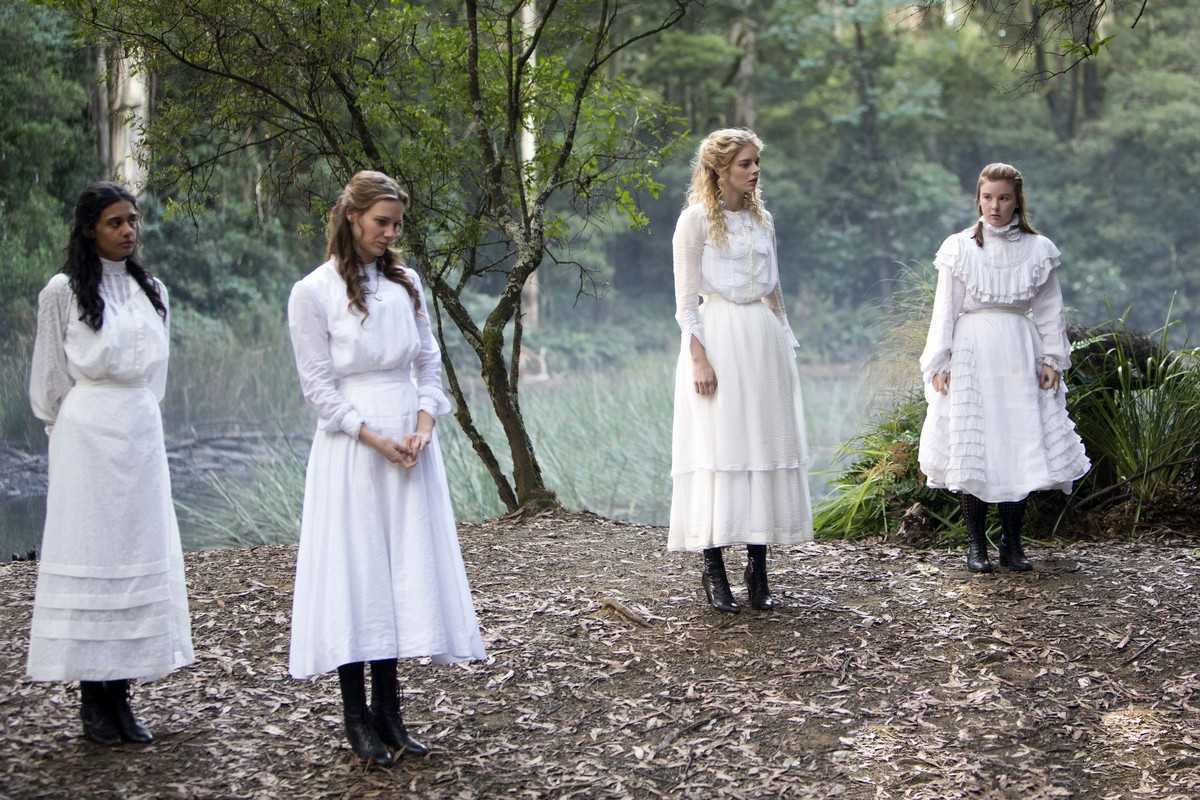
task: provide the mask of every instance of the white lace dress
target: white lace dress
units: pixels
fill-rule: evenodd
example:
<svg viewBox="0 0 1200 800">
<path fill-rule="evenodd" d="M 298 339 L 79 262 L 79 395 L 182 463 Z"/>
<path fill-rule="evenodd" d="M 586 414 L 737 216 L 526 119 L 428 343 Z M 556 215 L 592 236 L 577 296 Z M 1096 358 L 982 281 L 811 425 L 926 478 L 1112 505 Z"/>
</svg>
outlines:
<svg viewBox="0 0 1200 800">
<path fill-rule="evenodd" d="M 381 277 L 373 264 L 366 268 L 368 317 L 349 307 L 345 284 L 330 260 L 294 285 L 288 305 L 288 319 L 302 391 L 320 417 L 308 461 L 293 607 L 289 672 L 298 679 L 325 672 L 347 663 L 391 658 L 426 657 L 444 663 L 485 657 L 457 535 L 437 433 L 411 470 L 392 463 L 356 438 L 361 425 L 396 440 L 414 431 L 420 409 L 436 416 L 450 412 L 450 404 L 442 389 L 440 355 L 423 298 L 419 317 L 404 287 Z M 416 272 L 407 272 L 420 290 Z"/>
<path fill-rule="evenodd" d="M 812 539 L 812 516 L 807 474 L 807 448 L 800 385 L 793 352 L 796 341 L 789 326 L 782 301 L 773 224 L 769 216 L 761 224 L 748 212 L 724 212 L 729 236 L 725 247 L 718 247 L 708 238 L 708 222 L 702 206 L 692 205 L 681 214 L 672 240 L 677 318 L 682 334 L 675 379 L 672 466 L 672 494 L 668 549 L 690 551 L 736 544 L 795 544 Z M 706 397 L 695 392 L 689 344 L 694 335 L 704 346 L 717 378 L 716 393 Z"/>
<path fill-rule="evenodd" d="M 30 679 L 48 681 L 153 679 L 194 661 L 180 540 L 172 499 L 159 405 L 165 390 L 169 345 L 168 328 L 122 262 L 102 262 L 100 293 L 105 302 L 102 328 L 95 332 L 79 319 L 80 310 L 65 274 L 54 275 L 39 296 L 38 325 L 30 382 L 32 408 L 49 432 L 49 477 L 46 514 L 26 671 Z M 165 305 L 167 291 L 157 284 Z"/>
<path fill-rule="evenodd" d="M 948 237 L 935 255 L 938 279 L 931 324 L 921 362 L 928 408 L 920 439 L 919 464 L 931 487 L 969 493 L 986 502 L 1011 502 L 1023 499 L 1033 490 L 1055 489 L 1070 493 L 1074 481 L 1091 469 L 1084 447 L 1066 410 L 1066 381 L 1049 390 L 1040 389 L 1039 372 L 1044 363 L 1063 373 L 1070 367 L 1070 346 L 1066 335 L 1062 298 L 1056 274 L 1060 263 L 1060 250 L 1045 236 L 1021 232 L 1015 222 L 1000 229 L 984 224 L 984 246 L 980 248 L 972 237 L 973 227 Z M 933 390 L 931 380 L 938 372 L 951 375 L 948 395 Z"/>
</svg>

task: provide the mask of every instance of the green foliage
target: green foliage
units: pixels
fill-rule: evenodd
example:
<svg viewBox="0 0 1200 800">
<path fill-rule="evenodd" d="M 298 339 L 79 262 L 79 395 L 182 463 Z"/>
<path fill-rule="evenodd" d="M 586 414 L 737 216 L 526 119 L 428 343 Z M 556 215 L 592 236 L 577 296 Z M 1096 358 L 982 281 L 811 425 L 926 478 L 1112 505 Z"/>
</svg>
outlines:
<svg viewBox="0 0 1200 800">
<path fill-rule="evenodd" d="M 320 244 L 309 237 L 285 230 L 286 219 L 281 215 L 259 221 L 253 203 L 246 201 L 232 186 L 224 192 L 212 187 L 203 195 L 203 207 L 164 206 L 155 196 L 146 196 L 139 202 L 144 216 L 141 253 L 145 262 L 169 287 L 172 301 L 214 318 L 261 314 L 273 324 L 281 319 L 290 285 L 322 260 Z"/>
<path fill-rule="evenodd" d="M 16 335 L 45 280 L 60 267 L 72 201 L 95 171 L 95 151 L 90 142 L 86 122 L 88 99 L 86 84 L 87 64 L 73 44 L 70 24 L 61 13 L 20 0 L 0 5 L 0 30 L 5 31 L 5 46 L 0 49 L 0 93 L 5 111 L 0 117 L 0 220 L 0 250 L 6 255 L 0 270 L 0 337 Z"/>
<path fill-rule="evenodd" d="M 171 431 L 186 431 L 194 426 L 217 422 L 230 422 L 260 430 L 270 430 L 275 420 L 304 418 L 306 414 L 296 377 L 290 342 L 279 308 L 261 305 L 245 308 L 238 317 L 218 321 L 183 306 L 173 312 L 171 366 L 163 408 L 164 420 Z"/>
<path fill-rule="evenodd" d="M 1093 466 L 1067 502 L 1056 496 L 1035 498 L 1030 515 L 1054 526 L 1071 507 L 1086 513 L 1131 493 L 1140 505 L 1174 492 L 1193 475 L 1200 448 L 1195 432 L 1200 429 L 1200 350 L 1169 350 L 1165 325 L 1154 339 L 1131 331 L 1121 319 L 1112 326 L 1072 330 L 1074 366 L 1066 372 L 1068 407 Z M 960 527 L 954 499 L 948 492 L 927 490 L 917 462 L 917 448 L 927 405 L 918 393 L 901 400 L 863 433 L 843 445 L 842 456 L 851 463 L 833 478 L 831 495 L 816 510 L 815 527 L 823 536 L 878 536 L 896 530 L 914 503 L 925 509 L 933 531 L 943 536 L 957 536 Z"/>
<path fill-rule="evenodd" d="M 1127 487 L 1140 503 L 1147 503 L 1176 486 L 1183 477 L 1189 475 L 1200 452 L 1200 441 L 1195 432 L 1200 429 L 1200 351 L 1189 349 L 1173 351 L 1168 348 L 1166 334 L 1169 326 L 1164 326 L 1157 341 L 1141 341 L 1120 320 L 1113 330 L 1096 336 L 1081 349 L 1100 350 L 1075 380 L 1070 409 L 1095 467 L 1089 489 L 1102 495 Z"/>
<path fill-rule="evenodd" d="M 830 482 L 830 493 L 814 512 L 814 528 L 818 536 L 827 538 L 873 536 L 895 531 L 906 510 L 918 502 L 932 511 L 948 516 L 952 511 L 952 500 L 942 493 L 927 489 L 918 468 L 917 459 L 920 431 L 926 408 L 923 396 L 912 394 L 902 399 L 867 427 L 865 432 L 845 443 L 839 453 L 852 463 Z"/>
</svg>

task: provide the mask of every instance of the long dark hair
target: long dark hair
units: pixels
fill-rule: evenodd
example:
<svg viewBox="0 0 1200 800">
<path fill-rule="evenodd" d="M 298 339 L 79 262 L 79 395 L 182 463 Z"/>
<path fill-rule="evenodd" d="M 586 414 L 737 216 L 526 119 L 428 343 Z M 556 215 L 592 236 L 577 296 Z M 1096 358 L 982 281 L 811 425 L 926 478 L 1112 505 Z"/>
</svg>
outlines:
<svg viewBox="0 0 1200 800">
<path fill-rule="evenodd" d="M 93 183 L 84 189 L 75 206 L 72 229 L 67 247 L 66 259 L 61 271 L 68 276 L 70 285 L 81 311 L 79 319 L 97 332 L 102 326 L 105 303 L 99 292 L 102 269 L 94 238 L 94 230 L 104 209 L 117 202 L 125 201 L 137 208 L 136 199 L 127 189 L 113 182 L 102 181 Z M 165 323 L 167 312 L 156 283 L 150 274 L 131 255 L 125 262 L 127 272 L 133 277 Z"/>
<path fill-rule="evenodd" d="M 349 305 L 363 314 L 365 318 L 369 313 L 365 298 L 364 283 L 366 279 L 361 269 L 348 212 L 365 213 L 379 200 L 396 200 L 407 209 L 410 204 L 409 195 L 389 176 L 381 172 L 366 170 L 355 173 L 343 189 L 329 214 L 327 226 L 327 256 L 334 258 L 336 270 L 346 283 Z M 420 315 L 420 296 L 416 287 L 399 263 L 395 253 L 389 248 L 379 260 L 379 269 L 384 278 L 403 286 L 410 298 L 416 314 Z"/>
</svg>

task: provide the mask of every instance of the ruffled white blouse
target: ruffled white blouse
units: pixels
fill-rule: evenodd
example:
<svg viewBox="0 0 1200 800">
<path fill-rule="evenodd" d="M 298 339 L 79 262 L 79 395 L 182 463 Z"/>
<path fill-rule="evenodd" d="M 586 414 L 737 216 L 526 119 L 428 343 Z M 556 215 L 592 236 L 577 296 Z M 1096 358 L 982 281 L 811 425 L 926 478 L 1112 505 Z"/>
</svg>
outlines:
<svg viewBox="0 0 1200 800">
<path fill-rule="evenodd" d="M 688 348 L 692 336 L 705 345 L 703 323 L 699 311 L 701 296 L 718 295 L 736 304 L 765 302 L 785 329 L 793 346 L 799 346 L 788 323 L 780 285 L 775 232 L 771 215 L 764 210 L 765 221 L 760 223 L 749 211 L 724 211 L 728 242 L 722 247 L 715 244 L 708 235 L 709 224 L 703 204 L 692 204 L 680 214 L 673 238 L 673 264 L 676 300 L 676 319 L 681 329 L 683 348 Z"/>
<path fill-rule="evenodd" d="M 318 428 L 324 431 L 342 431 L 355 438 L 365 418 L 342 391 L 339 382 L 350 376 L 376 372 L 410 371 L 418 389 L 419 408 L 436 417 L 448 413 L 452 407 L 442 388 L 440 349 L 433 334 L 420 280 L 415 270 L 405 269 L 420 294 L 420 314 L 387 315 L 379 307 L 386 304 L 407 304 L 411 309 L 411 299 L 403 286 L 381 277 L 374 263 L 365 267 L 366 301 L 372 313 L 366 317 L 349 305 L 345 283 L 330 259 L 296 284 L 289 299 L 288 317 L 302 392 L 319 415 Z M 382 326 L 402 323 L 416 330 L 386 329 Z"/>
<path fill-rule="evenodd" d="M 1060 264 L 1060 251 L 1047 236 L 1022 232 L 1015 220 L 999 229 L 983 221 L 984 246 L 980 248 L 973 238 L 974 227 L 949 236 L 938 250 L 934 260 L 938 275 L 930 328 L 920 364 L 925 382 L 930 382 L 935 374 L 949 372 L 955 324 L 960 315 L 988 308 L 1000 308 L 1026 314 L 1035 324 L 1041 342 L 1042 362 L 1061 372 L 1070 367 L 1070 347 L 1066 332 L 1062 295 L 1055 273 Z"/>
</svg>

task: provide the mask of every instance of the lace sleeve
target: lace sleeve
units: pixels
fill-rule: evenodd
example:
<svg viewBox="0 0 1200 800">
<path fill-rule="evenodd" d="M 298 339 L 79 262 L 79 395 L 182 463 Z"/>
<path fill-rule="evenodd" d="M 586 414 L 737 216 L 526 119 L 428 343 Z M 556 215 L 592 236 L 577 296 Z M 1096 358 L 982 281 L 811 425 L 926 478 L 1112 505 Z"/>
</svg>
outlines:
<svg viewBox="0 0 1200 800">
<path fill-rule="evenodd" d="M 769 294 L 764 297 L 764 301 L 777 318 L 784 329 L 792 348 L 798 348 L 800 344 L 795 336 L 788 320 L 784 304 L 780 278 L 776 280 L 775 288 Z M 773 223 L 771 227 L 772 247 L 772 256 L 775 260 L 777 275 L 780 271 L 779 264 L 777 240 Z"/>
<path fill-rule="evenodd" d="M 689 209 L 684 211 L 680 216 L 672 239 L 673 265 L 676 305 L 675 317 L 680 327 L 682 336 L 682 346 L 685 352 L 690 346 L 690 338 L 694 336 L 703 347 L 704 341 L 702 320 L 699 314 L 699 299 L 702 280 L 701 265 L 704 243 L 703 217 Z"/>
<path fill-rule="evenodd" d="M 29 394 L 34 415 L 45 423 L 49 435 L 65 396 L 72 386 L 65 349 L 65 339 L 71 304 L 71 291 L 67 277 L 60 274 L 53 277 L 39 295 L 36 334 L 30 376 Z"/>
<path fill-rule="evenodd" d="M 320 418 L 318 427 L 327 431 L 341 431 L 356 438 L 364 419 L 338 388 L 330 354 L 327 315 L 320 298 L 315 296 L 311 287 L 302 282 L 296 284 L 291 293 L 288 306 L 288 323 L 302 392 L 306 401 L 316 409 Z"/>
<path fill-rule="evenodd" d="M 441 354 L 437 340 L 432 331 L 431 322 L 423 289 L 419 276 L 415 271 L 408 268 L 407 272 L 420 294 L 420 314 L 416 320 L 420 341 L 420 350 L 414 361 L 414 374 L 418 388 L 419 408 L 436 417 L 449 413 L 453 408 L 443 389 Z"/>
</svg>

